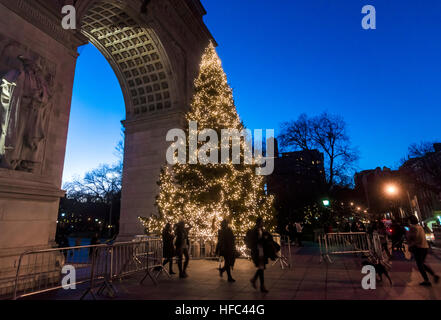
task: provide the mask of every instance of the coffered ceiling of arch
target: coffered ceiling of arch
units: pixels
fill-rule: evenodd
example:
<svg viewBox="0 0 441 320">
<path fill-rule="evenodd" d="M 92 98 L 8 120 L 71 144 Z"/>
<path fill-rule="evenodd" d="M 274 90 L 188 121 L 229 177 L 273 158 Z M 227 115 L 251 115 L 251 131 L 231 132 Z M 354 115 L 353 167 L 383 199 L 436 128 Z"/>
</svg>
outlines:
<svg viewBox="0 0 441 320">
<path fill-rule="evenodd" d="M 114 68 L 123 88 L 127 106 L 127 118 L 142 116 L 163 111 L 172 108 L 172 71 L 153 32 L 147 28 L 143 27 L 121 8 L 111 2 L 102 1 L 94 4 L 82 19 L 82 32 L 106 57 Z"/>
</svg>

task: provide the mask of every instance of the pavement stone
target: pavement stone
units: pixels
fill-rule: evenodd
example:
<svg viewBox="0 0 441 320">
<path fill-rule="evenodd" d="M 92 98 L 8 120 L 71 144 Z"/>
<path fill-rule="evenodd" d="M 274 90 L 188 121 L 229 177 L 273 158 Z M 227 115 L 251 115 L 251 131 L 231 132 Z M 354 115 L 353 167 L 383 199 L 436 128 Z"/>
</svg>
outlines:
<svg viewBox="0 0 441 320">
<path fill-rule="evenodd" d="M 189 279 L 179 279 L 176 275 L 169 279 L 164 275 L 160 277 L 158 286 L 154 286 L 148 278 L 141 286 L 139 282 L 143 275 L 134 276 L 114 283 L 118 295 L 113 298 L 105 296 L 96 297 L 100 299 L 145 300 L 326 300 L 428 300 L 441 300 L 441 283 L 429 288 L 422 287 L 418 284 L 422 281 L 413 261 L 408 261 L 401 257 L 394 257 L 390 274 L 393 281 L 392 287 L 386 279 L 381 282 L 377 282 L 377 290 L 364 290 L 361 286 L 362 277 L 361 268 L 362 258 L 353 255 L 332 257 L 333 263 L 320 262 L 319 250 L 315 245 L 309 244 L 304 247 L 292 249 L 292 268 L 282 270 L 279 264 L 269 264 L 265 273 L 266 286 L 270 292 L 266 295 L 252 288 L 249 282 L 255 271 L 254 265 L 250 261 L 242 259 L 238 260 L 232 273 L 236 283 L 228 283 L 226 277 L 220 278 L 217 270 L 219 262 L 207 260 L 191 260 L 188 271 Z M 25 299 L 50 300 L 73 300 L 78 299 L 87 287 L 83 285 L 74 290 L 66 291 L 62 290 L 33 296 Z M 437 273 L 441 275 L 441 255 L 428 255 L 427 261 Z"/>
</svg>

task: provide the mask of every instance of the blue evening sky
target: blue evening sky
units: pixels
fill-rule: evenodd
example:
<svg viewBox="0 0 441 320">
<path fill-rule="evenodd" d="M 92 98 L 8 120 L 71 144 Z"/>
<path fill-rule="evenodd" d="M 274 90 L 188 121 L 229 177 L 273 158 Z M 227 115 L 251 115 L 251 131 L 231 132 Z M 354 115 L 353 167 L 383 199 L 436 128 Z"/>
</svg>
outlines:
<svg viewBox="0 0 441 320">
<path fill-rule="evenodd" d="M 277 132 L 281 122 L 296 118 L 302 113 L 315 115 L 325 110 L 345 118 L 353 144 L 360 149 L 359 170 L 385 166 L 394 167 L 405 154 L 410 143 L 426 140 L 441 140 L 441 1 L 437 0 L 235 0 L 201 0 L 208 12 L 204 20 L 219 44 L 218 51 L 234 93 L 239 113 L 248 128 L 274 128 Z M 110 66 L 95 48 L 89 45 L 81 49 L 75 82 L 64 175 L 65 181 L 76 174 L 80 175 L 102 163 L 115 162 L 114 147 L 120 138 L 120 122 L 125 116 L 123 97 L 117 80 Z M 375 5 L 377 13 L 377 30 L 363 30 L 361 26 L 361 8 L 367 4 Z"/>
</svg>

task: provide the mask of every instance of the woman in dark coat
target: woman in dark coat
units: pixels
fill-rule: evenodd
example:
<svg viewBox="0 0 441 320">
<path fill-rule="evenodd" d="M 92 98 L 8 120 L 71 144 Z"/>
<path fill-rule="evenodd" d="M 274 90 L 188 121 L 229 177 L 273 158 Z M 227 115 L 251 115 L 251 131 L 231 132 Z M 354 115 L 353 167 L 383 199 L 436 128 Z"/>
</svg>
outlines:
<svg viewBox="0 0 441 320">
<path fill-rule="evenodd" d="M 163 245 L 163 256 L 164 260 L 163 265 L 164 267 L 168 262 L 169 264 L 169 274 L 175 274 L 175 272 L 173 272 L 173 265 L 174 249 L 174 245 L 173 243 L 174 237 L 170 223 L 167 223 L 162 233 Z"/>
<path fill-rule="evenodd" d="M 266 293 L 269 291 L 265 288 L 264 281 L 264 271 L 265 267 L 268 262 L 269 258 L 275 260 L 277 254 L 273 239 L 270 233 L 264 230 L 263 226 L 263 222 L 262 218 L 258 218 L 256 222 L 256 226 L 252 229 L 248 231 L 245 241 L 247 245 L 251 250 L 251 257 L 257 269 L 254 277 L 250 281 L 252 285 L 255 289 L 257 288 L 256 283 L 257 279 L 260 278 L 260 289 L 262 293 Z"/>
<path fill-rule="evenodd" d="M 229 227 L 227 220 L 223 220 L 221 224 L 221 228 L 218 233 L 218 242 L 217 246 L 216 251 L 218 255 L 224 257 L 224 267 L 219 269 L 220 275 L 222 277 L 224 272 L 227 272 L 228 278 L 228 282 L 235 282 L 231 275 L 231 269 L 234 265 L 236 256 L 235 239 L 233 232 Z"/>
</svg>

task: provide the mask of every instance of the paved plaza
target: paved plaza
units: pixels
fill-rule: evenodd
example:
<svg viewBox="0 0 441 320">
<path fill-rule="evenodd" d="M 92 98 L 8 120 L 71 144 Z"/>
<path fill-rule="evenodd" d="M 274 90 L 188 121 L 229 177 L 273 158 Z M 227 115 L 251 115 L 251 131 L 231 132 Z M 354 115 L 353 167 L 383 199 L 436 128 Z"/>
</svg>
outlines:
<svg viewBox="0 0 441 320">
<path fill-rule="evenodd" d="M 318 248 L 311 244 L 293 250 L 292 260 L 293 268 L 282 270 L 280 264 L 269 265 L 265 274 L 267 287 L 270 293 L 264 294 L 252 288 L 249 281 L 255 269 L 252 263 L 246 260 L 238 259 L 233 275 L 237 282 L 232 284 L 226 281 L 226 275 L 221 279 L 217 270 L 218 262 L 206 260 L 195 260 L 190 262 L 187 279 L 179 279 L 176 275 L 169 279 L 165 275 L 161 276 L 158 285 L 154 286 L 148 278 L 143 285 L 138 284 L 143 274 L 113 283 L 117 290 L 117 296 L 113 299 L 130 300 L 264 300 L 303 300 L 307 299 L 320 300 L 352 299 L 357 300 L 363 299 L 376 300 L 418 299 L 441 299 L 441 283 L 429 288 L 419 286 L 422 279 L 416 268 L 414 261 L 408 261 L 403 257 L 396 256 L 393 261 L 391 276 L 393 280 L 393 287 L 387 281 L 377 284 L 377 290 L 364 290 L 361 286 L 362 275 L 361 270 L 361 258 L 355 256 L 335 257 L 333 264 L 321 263 Z M 34 296 L 27 299 L 79 299 L 86 287 L 79 286 L 76 291 L 60 291 Z M 441 274 L 441 254 L 438 250 L 428 256 L 427 261 L 437 273 Z M 111 299 L 104 296 L 97 299 Z"/>
</svg>

